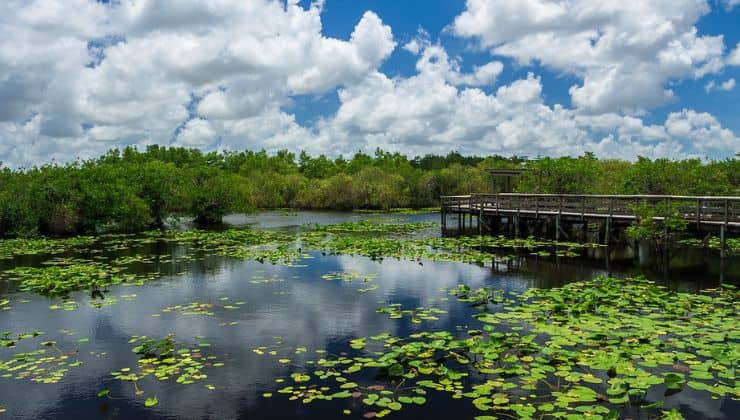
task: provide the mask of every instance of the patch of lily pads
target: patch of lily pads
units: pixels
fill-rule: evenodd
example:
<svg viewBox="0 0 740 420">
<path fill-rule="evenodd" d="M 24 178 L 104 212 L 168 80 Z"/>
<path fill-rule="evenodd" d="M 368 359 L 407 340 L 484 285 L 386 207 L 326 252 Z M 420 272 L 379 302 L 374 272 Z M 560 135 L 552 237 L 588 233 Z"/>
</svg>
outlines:
<svg viewBox="0 0 740 420">
<path fill-rule="evenodd" d="M 419 307 L 412 309 L 404 309 L 402 305 L 398 303 L 392 303 L 377 309 L 377 313 L 387 313 L 390 319 L 396 319 L 409 318 L 412 323 L 422 323 L 422 321 L 434 321 L 439 320 L 438 315 L 445 314 L 448 312 L 438 308 L 429 308 Z"/>
<path fill-rule="evenodd" d="M 142 284 L 147 281 L 159 277 L 159 273 L 152 273 L 144 275 L 139 275 L 131 273 L 125 273 L 122 269 L 98 262 L 88 262 L 84 263 L 75 263 L 64 265 L 49 265 L 38 267 L 19 267 L 4 271 L 4 275 L 20 283 L 19 290 L 32 292 L 47 296 L 65 296 L 72 291 L 87 289 L 99 289 L 118 284 Z"/>
<path fill-rule="evenodd" d="M 350 283 L 354 281 L 369 282 L 374 280 L 378 275 L 377 273 L 366 275 L 361 274 L 357 271 L 351 270 L 344 271 L 336 271 L 327 273 L 321 276 L 322 279 L 327 280 L 340 280 L 344 282 Z"/>
<path fill-rule="evenodd" d="M 674 395 L 682 392 L 703 394 L 708 398 L 740 398 L 740 385 L 736 382 L 735 373 L 740 355 L 739 293 L 731 285 L 694 294 L 674 292 L 642 278 L 622 279 L 599 277 L 594 280 L 574 283 L 555 289 L 531 289 L 521 294 L 506 294 L 490 289 L 457 288 L 448 293 L 482 310 L 475 315 L 478 325 L 462 334 L 445 331 L 423 331 L 404 337 L 394 337 L 387 333 L 353 339 L 348 344 L 356 355 L 327 355 L 315 361 L 307 361 L 301 371 L 291 375 L 292 383 L 276 392 L 307 404 L 317 400 L 356 399 L 361 401 L 370 417 L 382 417 L 409 406 L 425 403 L 428 391 L 454 399 L 467 399 L 480 413 L 479 419 L 506 417 L 527 418 L 617 418 L 625 405 L 666 418 L 682 418 L 676 409 L 660 410 Z M 662 399 L 654 399 L 655 390 L 664 395 Z"/>
<path fill-rule="evenodd" d="M 98 238 L 86 237 L 63 239 L 16 240 L 0 241 L 0 259 L 4 253 L 12 256 L 32 254 L 55 254 L 74 251 L 84 252 L 117 251 L 133 249 L 141 245 L 161 242 L 185 246 L 186 254 L 177 256 L 160 256 L 141 254 L 113 257 L 97 255 L 92 259 L 70 256 L 49 258 L 41 266 L 16 268 L 2 272 L 0 276 L 19 282 L 19 289 L 49 296 L 65 296 L 72 291 L 88 289 L 96 290 L 119 284 L 140 284 L 164 275 L 156 268 L 144 274 L 130 270 L 133 265 L 145 264 L 153 266 L 155 262 L 163 261 L 171 264 L 198 259 L 211 255 L 298 267 L 300 261 L 312 258 L 310 251 L 346 255 L 360 255 L 376 260 L 387 258 L 414 260 L 422 264 L 424 260 L 460 262 L 482 264 L 509 260 L 511 254 L 501 254 L 501 249 L 515 253 L 521 251 L 546 255 L 577 256 L 580 249 L 599 245 L 561 242 L 557 244 L 551 241 L 532 238 L 518 239 L 484 236 L 445 238 L 403 236 L 410 233 L 427 230 L 436 224 L 430 223 L 408 223 L 384 220 L 367 220 L 324 226 L 316 226 L 311 230 L 298 233 L 244 228 L 219 231 L 189 230 L 185 231 L 153 231 L 138 235 L 106 235 Z M 355 280 L 349 274 L 343 273 L 342 281 Z M 359 291 L 373 290 L 372 286 Z"/>
<path fill-rule="evenodd" d="M 0 378 L 10 378 L 18 380 L 27 380 L 38 383 L 47 384 L 57 384 L 71 369 L 82 365 L 81 361 L 77 358 L 78 350 L 64 351 L 58 347 L 56 342 L 52 341 L 38 342 L 38 349 L 15 353 L 6 360 L 0 359 Z M 30 333 L 15 333 L 5 332 L 0 335 L 0 347 L 10 348 L 14 347 L 22 340 L 38 339 L 44 333 L 40 331 L 34 331 Z"/>
<path fill-rule="evenodd" d="M 691 238 L 678 241 L 682 245 L 697 248 L 705 248 L 713 250 L 721 250 L 721 242 L 719 237 L 715 236 L 711 236 L 703 240 Z M 726 238 L 726 250 L 729 255 L 740 255 L 740 238 Z"/>
<path fill-rule="evenodd" d="M 36 255 L 45 254 L 54 255 L 69 252 L 78 249 L 82 249 L 92 244 L 96 239 L 91 236 L 79 236 L 77 237 L 59 239 L 43 238 L 30 238 L 10 239 L 0 240 L 0 260 L 11 259 L 17 256 L 26 255 Z"/>
<path fill-rule="evenodd" d="M 140 384 L 144 379 L 153 378 L 159 381 L 173 381 L 178 384 L 187 385 L 205 381 L 208 377 L 207 370 L 224 366 L 215 356 L 205 354 L 202 349 L 209 346 L 202 342 L 192 348 L 183 347 L 175 340 L 174 335 L 169 335 L 163 339 L 158 340 L 145 336 L 134 336 L 129 342 L 136 345 L 131 350 L 140 357 L 136 367 L 126 367 L 110 373 L 116 379 L 133 384 L 136 395 L 144 395 L 145 391 L 141 388 Z M 157 396 L 150 396 L 145 399 L 145 406 L 152 406 L 158 404 Z M 109 396 L 109 390 L 104 390 L 97 394 L 101 397 Z M 206 384 L 206 388 L 214 389 L 214 385 Z"/>
<path fill-rule="evenodd" d="M 216 310 L 234 310 L 247 303 L 246 302 L 240 301 L 232 304 L 219 304 L 207 302 L 192 302 L 187 304 L 170 306 L 163 309 L 161 313 L 155 314 L 153 316 L 158 317 L 172 313 L 179 317 L 209 316 L 213 316 Z M 229 300 L 226 297 L 224 301 Z"/>
<path fill-rule="evenodd" d="M 436 223 L 426 222 L 408 222 L 390 221 L 363 220 L 355 222 L 347 222 L 338 224 L 326 225 L 314 225 L 313 230 L 319 232 L 342 233 L 356 233 L 393 234 L 405 234 L 421 230 L 428 229 L 438 226 Z"/>
</svg>

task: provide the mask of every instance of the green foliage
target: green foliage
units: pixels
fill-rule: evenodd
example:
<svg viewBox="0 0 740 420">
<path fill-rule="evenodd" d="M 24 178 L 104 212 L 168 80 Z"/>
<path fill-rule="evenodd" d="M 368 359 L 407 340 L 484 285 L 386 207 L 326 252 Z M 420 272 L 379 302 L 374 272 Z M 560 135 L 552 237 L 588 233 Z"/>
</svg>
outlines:
<svg viewBox="0 0 740 420">
<path fill-rule="evenodd" d="M 664 243 L 677 234 L 685 231 L 688 225 L 687 221 L 681 217 L 678 207 L 668 202 L 660 202 L 653 205 L 648 203 L 644 203 L 631 207 L 631 209 L 638 219 L 633 224 L 626 229 L 626 234 L 634 239 L 655 241 L 658 245 Z"/>
<path fill-rule="evenodd" d="M 221 173 L 216 168 L 200 167 L 191 170 L 188 174 L 187 196 L 189 197 L 188 213 L 195 218 L 196 222 L 204 224 L 219 223 L 224 215 L 236 208 L 237 202 L 236 190 L 231 186 L 232 182 L 237 182 L 235 175 Z"/>
<path fill-rule="evenodd" d="M 354 209 L 377 210 L 437 207 L 441 195 L 494 192 L 494 186 L 487 168 L 524 168 L 529 170 L 512 180 L 515 191 L 538 193 L 624 194 L 740 195 L 740 165 L 736 158 L 708 162 L 692 159 L 680 161 L 640 158 L 634 163 L 616 160 L 599 160 L 591 152 L 579 157 L 544 158 L 533 160 L 515 156 L 508 158 L 500 156 L 478 157 L 452 152 L 445 156 L 433 155 L 412 158 L 378 149 L 372 155 L 359 152 L 350 158 L 319 156 L 313 157 L 304 152 L 297 155 L 284 149 L 272 155 L 264 151 L 220 152 L 205 153 L 195 149 L 164 147 L 152 145 L 142 152 L 132 147 L 114 149 L 97 159 L 64 165 L 52 164 L 21 171 L 0 167 L 0 237 L 24 237 L 40 235 L 70 235 L 110 231 L 132 232 L 161 227 L 168 217 L 190 216 L 202 224 L 219 223 L 225 214 L 259 208 L 290 208 L 348 210 Z"/>
<path fill-rule="evenodd" d="M 291 400 L 300 399 L 305 404 L 323 400 L 357 398 L 375 417 L 426 403 L 427 397 L 465 399 L 483 414 L 475 419 L 513 418 L 617 418 L 625 406 L 657 412 L 665 401 L 653 399 L 662 391 L 666 397 L 690 389 L 695 398 L 710 399 L 731 398 L 737 394 L 735 371 L 738 359 L 736 311 L 738 292 L 733 288 L 712 289 L 693 294 L 672 291 L 642 278 L 621 279 L 598 277 L 589 281 L 576 282 L 552 289 L 530 289 L 521 294 L 492 289 L 471 290 L 463 285 L 449 292 L 462 301 L 474 303 L 479 309 L 471 321 L 471 329 L 460 327 L 453 331 L 421 330 L 400 337 L 386 333 L 349 339 L 350 352 L 305 361 L 291 376 L 296 383 L 276 390 Z M 377 310 L 400 322 L 433 321 L 441 312 L 432 308 L 405 310 L 397 303 Z M 278 348 L 268 354 L 282 363 L 292 348 Z M 665 418 L 683 418 L 676 409 L 661 412 Z M 490 311 L 488 304 L 498 305 L 499 310 Z M 266 352 L 255 348 L 255 353 L 265 356 Z"/>
</svg>

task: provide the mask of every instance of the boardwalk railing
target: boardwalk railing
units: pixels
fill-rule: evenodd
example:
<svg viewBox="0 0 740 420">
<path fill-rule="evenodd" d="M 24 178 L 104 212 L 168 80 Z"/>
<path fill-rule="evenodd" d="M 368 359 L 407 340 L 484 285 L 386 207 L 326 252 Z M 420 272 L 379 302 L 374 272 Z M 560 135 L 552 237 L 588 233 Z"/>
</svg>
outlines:
<svg viewBox="0 0 740 420">
<path fill-rule="evenodd" d="M 740 226 L 740 197 L 698 196 L 630 195 L 581 195 L 559 194 L 528 194 L 503 193 L 499 194 L 476 194 L 441 197 L 443 213 L 458 213 L 488 215 L 521 215 L 534 216 L 559 215 L 571 217 L 590 218 L 607 218 L 629 220 L 636 219 L 633 208 L 646 206 L 668 212 L 677 210 L 679 215 L 685 220 L 699 224 L 724 225 Z"/>
</svg>

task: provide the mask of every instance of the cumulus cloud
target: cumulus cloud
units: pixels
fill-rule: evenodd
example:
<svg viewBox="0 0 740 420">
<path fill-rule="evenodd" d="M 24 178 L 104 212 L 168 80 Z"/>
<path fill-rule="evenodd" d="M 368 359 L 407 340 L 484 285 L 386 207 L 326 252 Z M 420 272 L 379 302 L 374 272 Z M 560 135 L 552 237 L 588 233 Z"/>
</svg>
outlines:
<svg viewBox="0 0 740 420">
<path fill-rule="evenodd" d="M 582 84 L 571 86 L 570 93 L 573 104 L 581 110 L 594 113 L 618 111 L 640 113 L 672 100 L 676 94 L 667 86 L 669 81 L 698 77 L 719 71 L 723 66 L 723 36 L 699 36 L 695 25 L 698 19 L 709 11 L 709 5 L 704 0 L 646 0 L 623 2 L 584 0 L 567 1 L 555 0 L 524 0 L 515 2 L 504 0 L 467 0 L 464 12 L 455 18 L 451 28 L 458 36 L 476 38 L 481 46 L 490 50 L 493 54 L 510 57 L 525 65 L 537 62 L 554 70 L 574 75 L 582 79 Z"/>
<path fill-rule="evenodd" d="M 0 160 L 15 167 L 98 156 L 113 146 L 163 144 L 209 149 L 304 149 L 313 153 L 349 153 L 382 147 L 407 153 L 445 153 L 451 151 L 529 155 L 577 155 L 588 149 L 604 156 L 633 158 L 637 155 L 724 157 L 739 149 L 738 138 L 711 115 L 689 110 L 671 114 L 664 124 L 646 124 L 637 114 L 675 97 L 670 81 L 714 75 L 726 65 L 740 64 L 738 48 L 724 56 L 722 36 L 701 36 L 693 25 L 709 9 L 699 0 L 615 3 L 586 1 L 525 0 L 518 2 L 467 0 L 467 8 L 450 26 L 457 35 L 477 39 L 480 45 L 498 55 L 510 57 L 522 65 L 535 61 L 583 80 L 569 89 L 575 107 L 545 104 L 542 78 L 535 73 L 500 85 L 505 66 L 496 58 L 470 67 L 422 29 L 402 48 L 415 57 L 416 73 L 408 77 L 391 77 L 378 70 L 397 48 L 392 29 L 373 11 L 365 12 L 346 39 L 325 37 L 322 25 L 323 0 L 302 7 L 297 0 L 231 0 L 162 2 L 143 0 L 104 3 L 91 0 L 7 0 L 0 7 Z M 317 123 L 302 126 L 287 110 L 295 97 L 310 98 L 336 94 L 339 102 L 336 113 L 316 116 Z M 710 88 L 733 90 L 733 78 Z"/>
<path fill-rule="evenodd" d="M 708 93 L 719 90 L 724 91 L 730 91 L 734 89 L 736 83 L 734 78 L 731 78 L 717 85 L 714 80 L 710 80 L 704 87 L 705 91 Z"/>
<path fill-rule="evenodd" d="M 151 142 L 204 145 L 217 136 L 205 127 L 236 127 L 260 116 L 268 120 L 295 95 L 322 94 L 343 85 L 357 82 L 376 69 L 396 47 L 391 30 L 374 12 L 365 12 L 347 41 L 323 36 L 320 15 L 323 1 L 304 8 L 295 1 L 281 2 L 272 0 L 203 2 L 187 0 L 165 5 L 157 1 L 137 0 L 104 4 L 89 0 L 38 0 L 29 2 L 13 0 L 0 5 L 0 98 L 0 117 L 4 130 L 0 132 L 6 153 L 0 159 L 23 165 L 47 160 L 48 155 L 27 144 L 54 144 L 71 137 L 93 154 L 116 144 L 146 144 Z M 259 140 L 240 147 L 265 147 Z"/>
<path fill-rule="evenodd" d="M 456 85 L 480 86 L 493 85 L 498 77 L 502 73 L 504 66 L 500 61 L 493 61 L 480 66 L 475 66 L 471 73 L 464 73 L 461 69 L 461 59 L 449 57 L 446 50 L 439 44 L 434 44 L 430 41 L 428 33 L 422 27 L 416 37 L 404 45 L 403 49 L 415 55 L 420 55 L 415 68 L 421 73 L 437 76 Z"/>
<path fill-rule="evenodd" d="M 740 66 L 740 42 L 738 42 L 738 43 L 733 51 L 728 55 L 727 60 L 727 64 L 730 65 L 736 66 Z"/>
<path fill-rule="evenodd" d="M 740 138 L 721 126 L 713 116 L 689 110 L 670 114 L 664 125 L 647 125 L 639 118 L 614 113 L 590 114 L 558 105 L 549 106 L 544 103 L 542 80 L 531 72 L 527 77 L 499 87 L 491 95 L 475 87 L 458 85 L 449 75 L 448 66 L 437 45 L 427 45 L 439 59 L 433 67 L 428 64 L 428 50 L 420 51 L 416 76 L 391 78 L 379 72 L 370 74 L 362 83 L 340 90 L 339 97 L 341 104 L 335 116 L 322 122 L 319 137 L 344 152 L 351 152 L 360 146 L 369 149 L 379 146 L 386 149 L 419 154 L 432 152 L 443 153 L 453 149 L 465 152 L 529 155 L 579 155 L 586 151 L 592 151 L 600 155 L 631 159 L 638 155 L 657 157 L 706 156 L 720 156 L 730 154 L 740 146 Z"/>
</svg>

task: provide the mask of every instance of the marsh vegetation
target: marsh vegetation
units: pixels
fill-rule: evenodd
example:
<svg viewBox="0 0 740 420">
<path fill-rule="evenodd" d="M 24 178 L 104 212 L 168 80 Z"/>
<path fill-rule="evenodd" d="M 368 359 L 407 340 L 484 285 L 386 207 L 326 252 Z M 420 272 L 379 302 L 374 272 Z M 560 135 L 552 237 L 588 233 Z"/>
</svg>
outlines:
<svg viewBox="0 0 740 420">
<path fill-rule="evenodd" d="M 0 166 L 0 237 L 64 236 L 110 232 L 128 233 L 160 228 L 168 218 L 188 217 L 203 225 L 219 223 L 226 214 L 262 209 L 398 210 L 398 214 L 438 206 L 441 195 L 495 192 L 487 168 L 522 168 L 529 169 L 511 185 L 516 192 L 591 194 L 740 195 L 740 165 L 737 159 L 706 162 L 696 159 L 676 161 L 664 159 L 653 160 L 641 158 L 634 162 L 598 159 L 588 153 L 580 157 L 546 158 L 531 160 L 519 157 L 468 157 L 455 153 L 410 158 L 401 154 L 378 150 L 372 155 L 358 153 L 350 157 L 331 158 L 292 153 L 286 150 L 273 154 L 249 151 L 240 152 L 206 153 L 193 149 L 150 146 L 144 152 L 134 149 L 112 150 L 100 158 L 63 165 L 54 164 L 15 170 Z"/>
<path fill-rule="evenodd" d="M 154 417 L 215 415 L 220 416 L 354 418 L 451 416 L 484 419 L 505 418 L 736 417 L 740 392 L 734 378 L 739 352 L 737 261 L 726 260 L 729 283 L 707 277 L 695 278 L 694 264 L 719 264 L 714 250 L 689 249 L 701 256 L 668 271 L 659 282 L 637 275 L 643 268 L 588 267 L 584 256 L 604 249 L 599 245 L 497 237 L 440 237 L 436 214 L 334 214 L 325 219 L 309 213 L 278 212 L 252 218 L 270 221 L 272 228 L 242 226 L 216 230 L 193 229 L 48 239 L 12 239 L 0 241 L 0 321 L 0 407 L 14 417 L 77 416 L 108 414 Z M 23 397 L 37 391 L 47 396 L 41 401 Z"/>
</svg>

